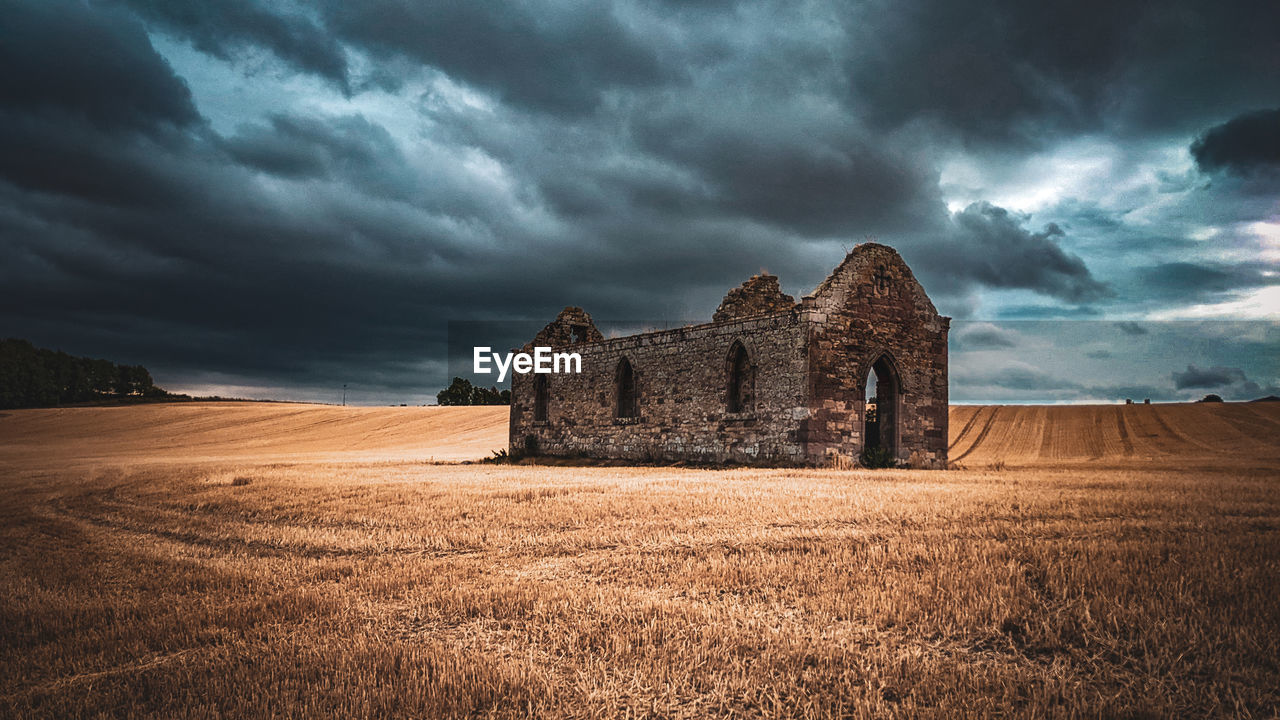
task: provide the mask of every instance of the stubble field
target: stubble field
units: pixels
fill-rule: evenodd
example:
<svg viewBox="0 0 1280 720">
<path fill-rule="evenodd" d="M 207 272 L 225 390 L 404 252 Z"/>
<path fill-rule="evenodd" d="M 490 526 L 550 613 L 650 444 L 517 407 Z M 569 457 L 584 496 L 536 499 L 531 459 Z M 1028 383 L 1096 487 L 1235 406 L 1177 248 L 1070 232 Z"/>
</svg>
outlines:
<svg viewBox="0 0 1280 720">
<path fill-rule="evenodd" d="M 558 467 L 441 464 L 482 456 L 505 443 L 505 408 L 352 408 L 228 403 L 8 412 L 0 424 L 0 717 L 705 717 L 942 717 L 989 715 L 1020 717 L 1275 717 L 1280 700 L 1280 404 L 1102 406 L 1087 408 L 960 407 L 952 409 L 952 456 L 964 469 L 947 472 Z"/>
</svg>

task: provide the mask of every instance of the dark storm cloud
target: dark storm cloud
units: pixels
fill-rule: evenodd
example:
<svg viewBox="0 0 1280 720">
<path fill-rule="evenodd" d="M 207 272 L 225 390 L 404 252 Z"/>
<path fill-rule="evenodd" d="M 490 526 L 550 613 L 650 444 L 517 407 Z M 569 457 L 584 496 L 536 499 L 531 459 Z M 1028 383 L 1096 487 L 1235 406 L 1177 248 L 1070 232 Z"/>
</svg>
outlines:
<svg viewBox="0 0 1280 720">
<path fill-rule="evenodd" d="M 248 48 L 260 47 L 268 49 L 294 68 L 317 75 L 331 81 L 346 93 L 350 91 L 347 62 L 339 43 L 313 22 L 299 13 L 277 12 L 252 0 L 218 0 L 214 2 L 186 2 L 179 0 L 123 0 L 143 17 L 170 31 L 187 38 L 199 50 L 221 59 L 231 59 L 236 53 Z"/>
<path fill-rule="evenodd" d="M 73 0 L 51 0 L 35 3 L 4 2 L 4 23 L 0 37 L 0 96 L 4 101 L 0 111 L 10 117 L 20 110 L 34 122 L 72 120 L 84 121 L 94 129 L 111 130 L 149 131 L 161 125 L 187 125 L 199 119 L 188 88 L 153 48 L 141 24 L 127 14 L 111 8 L 91 8 Z"/>
<path fill-rule="evenodd" d="M 1012 0 L 984 4 L 981 8 L 939 0 L 859 3 L 847 19 L 855 50 L 849 69 L 855 95 L 875 100 L 866 110 L 883 127 L 927 117 L 967 139 L 991 142 L 1041 141 L 1059 134 L 1112 127 L 1128 131 L 1188 129 L 1216 108 L 1243 108 L 1280 92 L 1280 42 L 1272 29 L 1280 25 L 1280 6 L 1266 2 L 1239 3 L 1179 2 L 1172 6 L 1135 0 L 1092 0 L 1081 3 L 1029 3 Z"/>
<path fill-rule="evenodd" d="M 1051 223 L 1039 232 L 1024 228 L 1026 218 L 984 201 L 971 205 L 953 215 L 951 230 L 947 238 L 921 253 L 918 264 L 955 289 L 978 283 L 996 288 L 1033 290 L 1072 303 L 1086 303 L 1107 297 L 1112 292 L 1107 286 L 1095 279 L 1081 258 L 1065 251 L 1058 243 L 1066 235 L 1059 226 Z"/>
<path fill-rule="evenodd" d="M 513 103 L 557 113 L 580 113 L 594 108 L 608 88 L 652 85 L 668 76 L 657 49 L 648 44 L 615 15 L 609 3 L 585 2 L 542 6 L 493 2 L 423 3 L 408 0 L 377 0 L 355 3 L 332 1 L 321 4 L 329 28 L 343 39 L 379 57 L 403 57 L 438 68 L 455 77 L 495 93 Z"/>
<path fill-rule="evenodd" d="M 187 136 L 158 132 L 159 138 L 137 134 L 104 132 L 70 117 L 48 118 L 6 111 L 0 114 L 0 174 L 9 182 L 29 190 L 63 195 L 91 201 L 135 207 L 158 207 L 175 200 L 178 189 L 174 183 L 185 182 L 190 169 L 164 162 L 162 158 L 171 146 L 188 144 Z"/>
<path fill-rule="evenodd" d="M 240 46 L 262 46 L 297 68 L 348 86 L 351 73 L 339 42 L 382 59 L 401 58 L 434 67 L 519 106 L 576 114 L 596 108 L 607 89 L 679 85 L 701 66 L 730 59 L 746 43 L 791 26 L 803 43 L 770 36 L 783 78 L 791 60 L 802 60 L 801 70 L 835 60 L 842 74 L 826 89 L 846 102 L 851 115 L 873 120 L 880 131 L 924 118 L 938 122 L 943 130 L 973 139 L 1039 141 L 1060 133 L 1122 125 L 1131 129 L 1187 127 L 1218 108 L 1246 108 L 1280 92 L 1280 42 L 1270 30 L 1280 24 L 1280 8 L 1269 2 L 1232 3 L 1183 2 L 1171 7 L 1134 0 L 1044 4 L 1005 0 L 984 5 L 981 11 L 941 0 L 804 6 L 735 2 L 651 4 L 642 2 L 517 4 L 489 2 L 453 3 L 386 0 L 358 3 L 329 1 L 302 9 L 244 0 L 212 4 L 129 0 L 139 13 L 214 55 L 228 57 Z M 764 28 L 749 23 L 753 13 L 767 13 L 773 21 Z M 377 68 L 371 74 L 390 86 L 400 79 Z M 839 36 L 812 32 L 814 22 L 840 30 Z"/>
<path fill-rule="evenodd" d="M 1211 171 L 1224 170 L 1236 173 L 1249 173 L 1265 169 L 1280 169 L 1280 109 L 1253 112 L 1242 115 L 1209 129 L 1192 144 L 1191 152 L 1201 170 Z"/>
<path fill-rule="evenodd" d="M 45 3 L 13 4 L 6 9 L 6 22 L 0 48 L 0 97 L 0 177 L 26 189 L 124 205 L 156 205 L 172 199 L 174 173 L 184 171 L 152 161 L 157 152 L 189 142 L 185 130 L 201 124 L 188 87 L 156 52 L 139 22 L 117 9 L 54 1 Z"/>
<path fill-rule="evenodd" d="M 1248 381 L 1244 373 L 1240 368 L 1216 366 L 1209 368 L 1200 368 L 1190 363 L 1185 372 L 1173 371 L 1172 378 L 1176 389 L 1203 388 L 1217 388 L 1239 382 L 1243 383 Z"/>
<path fill-rule="evenodd" d="M 931 174 L 913 154 L 867 136 L 845 120 L 806 117 L 803 112 L 784 113 L 766 109 L 748 118 L 708 118 L 686 112 L 675 115 L 647 115 L 637 122 L 636 134 L 640 149 L 690 170 L 706 183 L 711 196 L 707 203 L 725 212 L 816 235 L 844 235 L 902 230 L 943 209 Z"/>
<path fill-rule="evenodd" d="M 435 390 L 442 381 L 445 322 L 454 319 L 526 317 L 546 322 L 565 304 L 582 304 L 598 318 L 645 322 L 705 320 L 725 290 L 763 268 L 778 274 L 790 294 L 809 292 L 850 246 L 871 234 L 899 247 L 945 312 L 974 305 L 988 289 L 1030 291 L 1046 302 L 1005 311 L 1040 316 L 1096 314 L 1115 298 L 1080 245 L 1079 227 L 1129 247 L 1187 250 L 1174 232 L 1132 231 L 1118 212 L 1082 202 L 1037 221 L 986 202 L 948 213 L 939 181 L 939 153 L 971 142 L 1051 145 L 1078 129 L 1204 127 L 1276 97 L 1274 39 L 1232 7 L 1211 14 L 1193 2 L 1174 14 L 1125 1 L 1069 10 L 1007 1 L 984 13 L 929 0 L 863 4 L 576 2 L 528 4 L 408 2 L 325 3 L 8 1 L 0 29 L 0 182 L 0 318 L 10 334 L 191 377 L 255 378 L 263 385 L 329 387 L 343 383 Z M 1263 266 L 1182 262 L 1134 270 L 1133 292 L 1175 303 L 1167 286 L 1204 299 L 1266 284 Z M 1182 193 L 1197 182 L 1216 185 L 1204 205 L 1232 221 L 1231 186 L 1193 172 L 1160 178 L 1162 191 Z M 1023 367 L 998 380 L 1012 391 L 1083 392 Z M 1013 339 L 976 332 L 961 344 L 998 349 Z M 158 46 L 184 71 L 185 80 L 155 51 Z M 1211 28 L 1203 39 L 1182 22 Z"/>
<path fill-rule="evenodd" d="M 1275 384 L 1273 378 L 1265 385 L 1248 377 L 1242 367 L 1214 366 L 1207 368 L 1201 368 L 1189 363 L 1185 372 L 1174 371 L 1171 376 L 1176 388 L 1180 390 L 1211 390 L 1228 400 L 1248 400 L 1275 394 L 1280 390 Z"/>
<path fill-rule="evenodd" d="M 294 179 L 341 179 L 372 194 L 394 197 L 404 193 L 406 183 L 412 180 L 403 155 L 386 129 L 360 116 L 322 117 L 275 114 L 264 124 L 243 126 L 237 134 L 225 140 L 222 145 L 238 164 L 280 177 Z"/>
<path fill-rule="evenodd" d="M 1156 298 L 1174 298 L 1186 301 L 1204 301 L 1222 294 L 1280 284 L 1280 277 L 1274 265 L 1260 262 L 1248 262 L 1235 264 L 1172 262 L 1138 269 L 1136 274 L 1143 286 L 1143 295 Z"/>
<path fill-rule="evenodd" d="M 226 60 L 254 47 L 269 51 L 293 68 L 329 80 L 346 93 L 372 85 L 394 90 L 404 81 L 391 66 L 399 59 L 440 69 L 451 76 L 494 93 L 510 103 L 545 111 L 575 114 L 592 110 L 608 88 L 647 86 L 672 77 L 679 69 L 662 62 L 663 51 L 617 16 L 609 3 L 583 2 L 540 5 L 491 2 L 420 2 L 412 0 L 375 0 L 357 3 L 330 1 L 296 7 L 252 0 L 230 0 L 214 3 L 150 0 L 125 0 L 142 17 L 190 41 L 199 50 Z M 386 67 L 373 67 L 361 78 L 355 78 L 342 43 L 378 58 Z"/>
<path fill-rule="evenodd" d="M 514 281 L 481 232 L 395 199 L 406 173 L 407 163 L 378 126 L 358 117 L 316 119 L 280 116 L 223 141 L 208 130 L 195 112 L 185 86 L 154 51 L 136 21 L 110 8 L 69 3 L 23 9 L 10 15 L 23 40 L 0 45 L 26 77 L 5 76 L 6 101 L 0 120 L 0 237 L 7 261 L 0 266 L 0 319 L 11 332 L 66 349 L 142 363 L 180 377 L 208 369 L 283 380 L 296 387 L 350 379 L 348 368 L 360 366 L 359 377 L 394 376 L 407 358 L 430 359 L 444 337 L 434 318 L 511 306 L 503 290 L 530 295 L 546 294 L 559 281 L 541 275 Z M 105 59 L 90 60 L 66 43 L 99 49 Z M 260 182 L 258 170 L 295 182 Z M 417 385 L 403 371 L 396 387 Z M 95 85 L 110 82 L 110 98 Z M 500 256 L 519 264 L 521 253 Z"/>
</svg>

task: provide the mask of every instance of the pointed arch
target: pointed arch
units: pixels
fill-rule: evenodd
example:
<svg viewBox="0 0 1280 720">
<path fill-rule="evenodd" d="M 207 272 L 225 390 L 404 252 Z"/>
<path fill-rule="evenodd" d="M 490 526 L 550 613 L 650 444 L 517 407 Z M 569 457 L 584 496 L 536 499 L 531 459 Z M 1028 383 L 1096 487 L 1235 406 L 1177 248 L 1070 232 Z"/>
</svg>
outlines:
<svg viewBox="0 0 1280 720">
<path fill-rule="evenodd" d="M 548 417 L 549 391 L 549 381 L 546 374 L 536 374 L 534 380 L 534 421 L 547 421 Z"/>
<path fill-rule="evenodd" d="M 877 364 L 881 364 L 883 368 L 891 374 L 896 384 L 899 395 L 907 391 L 900 364 L 892 353 L 883 347 L 877 347 L 871 351 L 864 354 L 859 365 L 862 369 L 862 380 L 866 379 Z"/>
<path fill-rule="evenodd" d="M 896 457 L 900 436 L 901 399 L 903 388 L 897 363 L 889 352 L 878 350 L 870 355 L 870 360 L 864 363 L 861 378 L 864 389 L 863 419 L 864 423 L 863 448 L 883 448 Z M 873 376 L 875 383 L 871 384 Z"/>
<path fill-rule="evenodd" d="M 615 416 L 619 418 L 634 418 L 638 416 L 638 403 L 639 397 L 635 371 L 629 359 L 624 356 L 620 359 L 615 372 L 616 397 Z"/>
<path fill-rule="evenodd" d="M 754 408 L 755 369 L 745 346 L 740 339 L 733 341 L 726 359 L 726 411 L 730 413 L 751 412 Z"/>
</svg>

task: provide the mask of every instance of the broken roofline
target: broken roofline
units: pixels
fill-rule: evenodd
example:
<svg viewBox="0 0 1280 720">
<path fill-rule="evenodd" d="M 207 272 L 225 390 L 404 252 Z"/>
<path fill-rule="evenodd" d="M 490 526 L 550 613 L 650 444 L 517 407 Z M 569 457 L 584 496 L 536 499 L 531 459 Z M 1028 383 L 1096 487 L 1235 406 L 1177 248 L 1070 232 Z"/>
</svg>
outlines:
<svg viewBox="0 0 1280 720">
<path fill-rule="evenodd" d="M 814 290 L 803 296 L 799 302 L 792 301 L 788 308 L 739 316 L 728 319 L 689 324 L 676 328 L 667 328 L 614 337 L 553 346 L 558 347 L 586 347 L 628 340 L 653 339 L 666 335 L 676 335 L 713 327 L 717 328 L 790 314 L 800 314 L 810 311 L 816 303 L 819 296 L 835 289 L 838 278 L 850 264 L 861 257 L 874 252 L 886 252 L 898 261 L 913 283 L 919 288 L 919 284 L 914 275 L 895 249 L 890 246 L 874 242 L 864 242 L 856 245 Z M 564 319 L 566 314 L 584 317 L 595 327 L 594 322 L 582 307 L 570 306 L 563 309 L 526 347 L 532 346 L 537 339 Z M 765 273 L 753 276 L 739 286 L 729 290 L 725 298 L 759 280 L 771 279 L 776 281 L 778 277 Z M 921 298 L 934 313 L 945 320 L 951 320 L 938 314 L 927 294 L 920 288 Z M 780 295 L 790 301 L 792 296 Z"/>
<path fill-rule="evenodd" d="M 665 335 L 672 336 L 693 332 L 709 328 L 720 328 L 738 324 L 743 324 L 795 313 L 801 312 L 800 302 L 796 307 L 788 310 L 743 317 L 717 322 L 713 321 L 686 325 L 680 327 L 636 333 L 594 341 L 586 341 L 569 345 L 551 346 L 555 348 L 573 347 L 574 348 L 604 345 L 626 341 L 652 339 Z"/>
</svg>

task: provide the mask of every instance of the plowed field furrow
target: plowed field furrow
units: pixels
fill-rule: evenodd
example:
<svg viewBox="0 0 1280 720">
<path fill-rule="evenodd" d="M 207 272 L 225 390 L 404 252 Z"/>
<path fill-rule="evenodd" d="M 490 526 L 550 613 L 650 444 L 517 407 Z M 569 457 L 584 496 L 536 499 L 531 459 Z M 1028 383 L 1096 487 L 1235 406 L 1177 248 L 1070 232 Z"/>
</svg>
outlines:
<svg viewBox="0 0 1280 720">
<path fill-rule="evenodd" d="M 1207 410 L 1212 421 L 1223 424 L 1235 430 L 1237 434 L 1235 441 L 1238 445 L 1262 448 L 1271 448 L 1280 447 L 1280 433 L 1276 432 L 1273 426 L 1251 412 L 1240 412 L 1234 407 L 1229 407 L 1224 404 L 1215 404 Z"/>
<path fill-rule="evenodd" d="M 1186 443 L 1162 422 L 1151 406 L 1147 405 L 1125 406 L 1124 411 L 1131 439 L 1134 444 L 1136 456 L 1163 456 L 1186 450 Z"/>
<path fill-rule="evenodd" d="M 1040 446 L 1043 426 L 1041 414 L 1043 408 L 1027 406 L 1005 406 L 993 408 L 990 425 L 986 426 L 987 434 L 981 438 L 975 438 L 974 451 L 994 461 L 1015 462 L 1036 455 Z"/>
<path fill-rule="evenodd" d="M 995 422 L 1000 406 L 990 406 L 987 417 L 968 448 L 957 456 L 950 459 L 956 463 L 966 457 L 979 447 L 990 432 Z"/>
<path fill-rule="evenodd" d="M 958 431 L 952 431 L 948 450 L 954 452 L 958 443 L 962 441 L 975 424 L 983 406 L 960 406 L 950 408 L 949 426 L 954 428 L 961 423 L 963 424 Z"/>
<path fill-rule="evenodd" d="M 0 419 L 0 461 L 27 455 L 91 462 L 126 455 L 151 461 L 230 459 L 249 456 L 283 460 L 334 456 L 376 460 L 426 460 L 455 461 L 484 457 L 507 444 L 508 407 L 411 407 L 379 408 L 231 402 L 227 403 L 181 403 L 118 407 L 15 411 Z"/>
<path fill-rule="evenodd" d="M 1197 409 L 1189 408 L 1183 411 L 1179 417 L 1169 417 L 1168 409 L 1153 405 L 1151 407 L 1154 418 L 1163 431 L 1180 440 L 1188 447 L 1192 447 L 1204 450 L 1213 450 L 1212 445 L 1203 441 L 1201 433 L 1195 421 L 1188 422 L 1188 418 L 1194 415 L 1198 415 Z"/>
<path fill-rule="evenodd" d="M 1130 433 L 1127 421 L 1122 407 L 1116 407 L 1116 420 L 1122 447 L 1123 454 L 1127 457 L 1132 457 L 1135 453 L 1134 445 Z"/>
<path fill-rule="evenodd" d="M 992 421 L 983 427 L 982 437 L 950 456 L 953 461 L 961 459 L 970 467 L 993 463 L 1040 466 L 1085 464 L 1134 465 L 1225 462 L 1261 466 L 1280 460 L 1280 433 L 1276 433 L 1271 423 L 1280 420 L 1280 407 L 1227 404 L 1172 404 L 1121 406 L 1086 406 L 1008 407 L 987 417 Z M 1040 432 L 1039 451 L 1027 451 L 1027 444 L 1033 445 Z"/>
<path fill-rule="evenodd" d="M 1075 406 L 1048 407 L 1052 419 L 1048 423 L 1037 462 L 1052 462 L 1066 460 L 1080 461 L 1095 456 L 1095 450 L 1101 442 L 1095 420 L 1095 412 L 1088 412 L 1086 408 Z"/>
<path fill-rule="evenodd" d="M 1044 435 L 1048 426 L 1048 408 L 1041 406 L 1023 408 L 1025 420 L 1016 430 L 1013 436 L 1014 439 L 1006 451 L 1010 457 L 1006 462 L 1026 462 L 1038 458 Z"/>
<path fill-rule="evenodd" d="M 1252 403 L 1242 406 L 1248 413 L 1259 420 L 1273 432 L 1280 436 L 1280 412 L 1268 411 L 1271 406 L 1280 405 L 1280 403 Z"/>
<path fill-rule="evenodd" d="M 1105 453 L 1106 439 L 1101 427 L 1101 415 L 1096 412 L 1083 412 L 1087 408 L 1073 407 L 1068 409 L 1073 411 L 1077 426 L 1081 427 L 1083 431 L 1077 435 L 1069 437 L 1067 445 L 1068 451 L 1059 459 L 1078 459 L 1083 458 L 1095 461 Z"/>
<path fill-rule="evenodd" d="M 482 458 L 507 445 L 508 407 L 367 408 L 231 402 L 227 403 L 182 403 L 119 407 L 8 411 L 0 416 L 0 466 L 75 462 L 98 466 L 120 459 L 154 462 L 229 460 L 250 457 L 274 463 L 321 459 L 373 461 L 456 461 Z M 974 467 L 993 464 L 1045 466 L 1083 464 L 1133 465 L 1230 462 L 1259 467 L 1280 459 L 1280 403 L 1185 404 L 1066 406 L 956 406 L 950 411 L 950 460 Z"/>
</svg>

